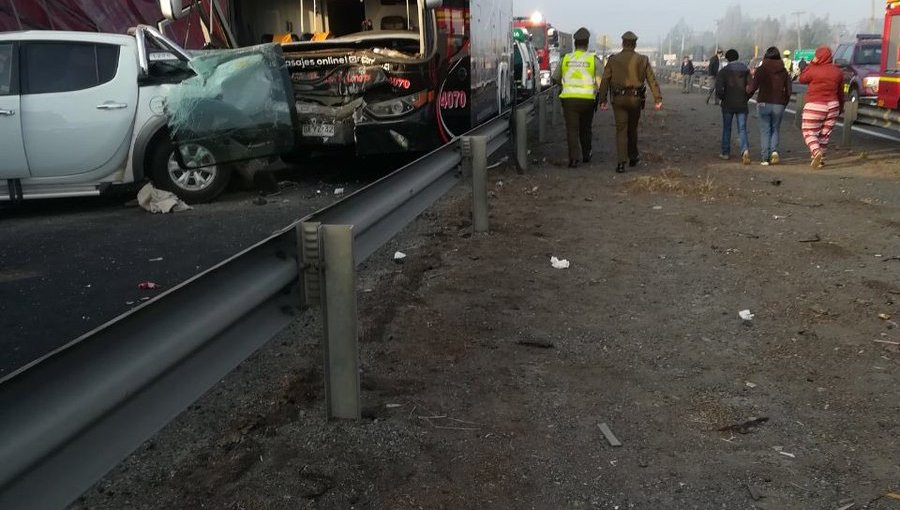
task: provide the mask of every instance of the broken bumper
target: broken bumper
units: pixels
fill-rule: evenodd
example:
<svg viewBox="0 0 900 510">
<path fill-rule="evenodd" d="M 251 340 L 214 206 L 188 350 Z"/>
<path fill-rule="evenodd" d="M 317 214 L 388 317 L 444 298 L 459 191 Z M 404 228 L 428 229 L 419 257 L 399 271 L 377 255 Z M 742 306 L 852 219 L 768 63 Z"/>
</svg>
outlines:
<svg viewBox="0 0 900 510">
<path fill-rule="evenodd" d="M 392 119 L 384 119 L 375 117 L 365 112 L 364 101 L 360 99 L 347 105 L 336 107 L 328 107 L 298 102 L 297 109 L 300 127 L 298 145 L 301 150 L 315 150 L 342 149 L 351 150 L 358 155 L 368 155 L 427 151 L 436 148 L 440 143 L 436 129 L 432 105 L 428 104 L 401 117 Z"/>
</svg>

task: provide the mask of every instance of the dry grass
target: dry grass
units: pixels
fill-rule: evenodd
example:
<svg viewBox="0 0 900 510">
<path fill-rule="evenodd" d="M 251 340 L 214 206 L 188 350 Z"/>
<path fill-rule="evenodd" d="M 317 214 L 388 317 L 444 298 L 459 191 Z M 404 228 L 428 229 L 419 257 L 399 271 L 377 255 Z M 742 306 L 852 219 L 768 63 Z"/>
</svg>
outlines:
<svg viewBox="0 0 900 510">
<path fill-rule="evenodd" d="M 646 176 L 639 176 L 624 183 L 625 190 L 632 193 L 672 193 L 684 196 L 691 196 L 699 198 L 703 201 L 714 200 L 719 193 L 719 187 L 714 179 L 710 175 L 698 176 L 692 178 L 685 176 L 682 172 L 672 169 L 664 169 L 657 174 Z"/>
</svg>

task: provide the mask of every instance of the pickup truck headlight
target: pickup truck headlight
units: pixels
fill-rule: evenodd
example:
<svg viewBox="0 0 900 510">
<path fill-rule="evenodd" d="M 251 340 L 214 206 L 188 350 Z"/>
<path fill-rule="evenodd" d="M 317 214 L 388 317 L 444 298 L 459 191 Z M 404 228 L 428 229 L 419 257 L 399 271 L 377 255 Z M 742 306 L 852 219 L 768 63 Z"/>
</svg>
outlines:
<svg viewBox="0 0 900 510">
<path fill-rule="evenodd" d="M 863 84 L 866 89 L 870 89 L 877 93 L 879 85 L 880 78 L 876 76 L 877 77 L 867 77 L 863 80 Z"/>
<path fill-rule="evenodd" d="M 398 98 L 380 102 L 368 104 L 366 108 L 373 115 L 379 117 L 396 117 L 401 116 L 425 105 L 428 101 L 429 95 L 425 90 L 417 93 Z"/>
</svg>

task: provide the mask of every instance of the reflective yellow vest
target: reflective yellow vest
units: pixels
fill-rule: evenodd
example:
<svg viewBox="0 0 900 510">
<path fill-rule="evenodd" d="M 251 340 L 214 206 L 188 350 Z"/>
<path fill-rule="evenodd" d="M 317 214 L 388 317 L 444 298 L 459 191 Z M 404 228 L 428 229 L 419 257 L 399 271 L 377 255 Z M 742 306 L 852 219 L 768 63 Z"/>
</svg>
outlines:
<svg viewBox="0 0 900 510">
<path fill-rule="evenodd" d="M 559 98 L 586 99 L 595 100 L 595 75 L 596 69 L 595 54 L 577 50 L 572 53 L 566 54 L 561 63 L 562 91 Z"/>
</svg>

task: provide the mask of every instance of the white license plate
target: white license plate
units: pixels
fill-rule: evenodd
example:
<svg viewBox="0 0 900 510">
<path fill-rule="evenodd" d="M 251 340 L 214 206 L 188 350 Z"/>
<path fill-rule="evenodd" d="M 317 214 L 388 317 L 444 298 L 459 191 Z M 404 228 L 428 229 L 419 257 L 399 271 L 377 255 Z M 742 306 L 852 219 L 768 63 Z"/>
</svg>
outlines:
<svg viewBox="0 0 900 510">
<path fill-rule="evenodd" d="M 335 134 L 335 125 L 330 123 L 319 123 L 313 124 L 309 123 L 302 126 L 302 136 L 319 137 L 333 137 Z"/>
</svg>

